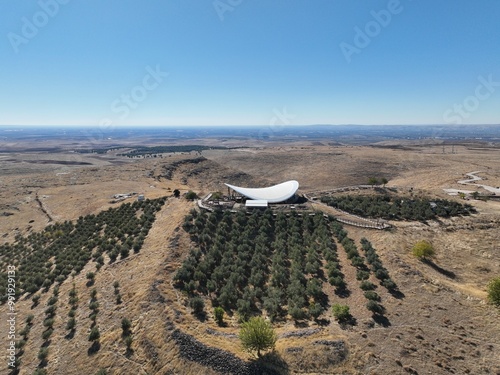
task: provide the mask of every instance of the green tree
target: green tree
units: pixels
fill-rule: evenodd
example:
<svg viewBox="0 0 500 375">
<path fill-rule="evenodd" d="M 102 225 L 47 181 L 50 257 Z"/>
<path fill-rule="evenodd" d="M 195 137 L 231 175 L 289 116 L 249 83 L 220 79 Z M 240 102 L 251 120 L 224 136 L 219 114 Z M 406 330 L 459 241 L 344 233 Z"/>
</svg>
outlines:
<svg viewBox="0 0 500 375">
<path fill-rule="evenodd" d="M 99 330 L 98 330 L 97 326 L 94 326 L 91 331 L 88 338 L 89 341 L 95 341 L 99 340 L 100 336 Z"/>
<path fill-rule="evenodd" d="M 221 307 L 218 307 L 214 308 L 214 317 L 218 325 L 221 326 L 223 325 L 224 309 Z"/>
<path fill-rule="evenodd" d="M 368 310 L 375 314 L 383 314 L 385 310 L 384 307 L 375 301 L 370 299 L 366 305 L 366 306 Z"/>
<path fill-rule="evenodd" d="M 349 306 L 345 305 L 338 304 L 334 304 L 332 307 L 332 312 L 335 318 L 336 319 L 340 322 L 348 320 L 350 317 L 350 311 Z"/>
<path fill-rule="evenodd" d="M 66 327 L 67 330 L 73 330 L 75 328 L 76 324 L 76 319 L 73 317 L 71 317 L 68 321 Z"/>
<path fill-rule="evenodd" d="M 425 240 L 421 240 L 416 243 L 412 248 L 412 252 L 414 256 L 421 260 L 428 260 L 426 259 L 431 258 L 435 255 L 435 251 L 431 243 Z"/>
<path fill-rule="evenodd" d="M 131 324 L 131 323 L 127 318 L 123 318 L 121 322 L 122 332 L 123 330 L 123 335 L 126 336 L 130 334 Z"/>
<path fill-rule="evenodd" d="M 378 185 L 379 184 L 379 180 L 375 177 L 370 177 L 368 180 L 368 184 L 374 186 L 374 185 Z"/>
<path fill-rule="evenodd" d="M 46 360 L 48 356 L 49 350 L 47 347 L 42 347 L 39 351 L 38 355 L 38 359 L 41 361 L 45 361 Z"/>
<path fill-rule="evenodd" d="M 204 302 L 202 298 L 198 297 L 194 297 L 189 300 L 189 307 L 193 309 L 194 314 L 196 314 L 197 315 L 202 313 L 204 308 Z"/>
<path fill-rule="evenodd" d="M 385 186 L 388 182 L 388 179 L 384 177 L 379 181 L 383 184 L 384 188 Z"/>
<path fill-rule="evenodd" d="M 131 350 L 131 346 L 133 342 L 133 339 L 131 335 L 130 335 L 126 337 L 124 341 L 126 345 L 127 349 L 128 350 L 130 351 Z"/>
<path fill-rule="evenodd" d="M 318 319 L 321 314 L 322 314 L 324 310 L 320 303 L 314 303 L 309 306 L 309 313 L 314 319 Z"/>
<path fill-rule="evenodd" d="M 196 193 L 192 191 L 188 191 L 185 195 L 185 198 L 188 200 L 194 200 L 198 198 L 198 197 Z"/>
<path fill-rule="evenodd" d="M 262 317 L 254 317 L 242 324 L 239 336 L 241 342 L 244 349 L 250 352 L 257 351 L 257 356 L 260 357 L 260 352 L 263 350 L 273 349 L 277 340 L 277 336 L 270 323 L 265 321 Z"/>
<path fill-rule="evenodd" d="M 499 307 L 500 307 L 500 277 L 495 277 L 497 278 L 492 279 L 488 285 L 488 298 L 489 302 Z"/>
</svg>

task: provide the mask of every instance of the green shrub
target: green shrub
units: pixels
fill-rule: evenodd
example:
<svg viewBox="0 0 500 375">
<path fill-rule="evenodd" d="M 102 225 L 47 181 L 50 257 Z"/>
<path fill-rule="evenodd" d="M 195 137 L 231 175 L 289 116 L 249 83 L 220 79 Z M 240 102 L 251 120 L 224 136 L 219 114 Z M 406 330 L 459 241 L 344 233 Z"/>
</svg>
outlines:
<svg viewBox="0 0 500 375">
<path fill-rule="evenodd" d="M 45 341 L 46 340 L 52 335 L 53 331 L 53 330 L 54 329 L 50 328 L 46 330 L 42 333 L 42 337 Z"/>
<path fill-rule="evenodd" d="M 214 310 L 214 318 L 216 322 L 219 326 L 223 325 L 224 311 L 225 310 L 221 307 L 215 307 Z"/>
<path fill-rule="evenodd" d="M 294 306 L 295 307 L 290 308 L 289 313 L 291 317 L 295 320 L 300 320 L 305 319 L 307 315 L 306 314 L 304 310 L 298 307 Z"/>
<path fill-rule="evenodd" d="M 332 307 L 332 312 L 336 320 L 340 321 L 339 322 L 348 320 L 350 317 L 350 311 L 349 306 L 345 305 L 338 304 L 334 304 Z"/>
<path fill-rule="evenodd" d="M 198 199 L 198 195 L 194 192 L 190 190 L 191 191 L 189 191 L 185 194 L 185 198 L 188 200 L 193 200 Z"/>
<path fill-rule="evenodd" d="M 360 288 L 365 291 L 374 290 L 376 287 L 376 285 L 369 281 L 365 281 L 367 280 L 363 281 L 362 281 L 360 285 Z"/>
<path fill-rule="evenodd" d="M 100 333 L 97 327 L 98 326 L 94 326 L 91 330 L 91 331 L 88 338 L 89 341 L 95 341 L 99 340 L 100 336 Z"/>
<path fill-rule="evenodd" d="M 202 313 L 204 308 L 204 303 L 203 299 L 197 296 L 196 297 L 192 297 L 189 301 L 189 306 L 193 311 L 193 313 L 197 315 Z"/>
<path fill-rule="evenodd" d="M 44 361 L 48 357 L 49 351 L 47 347 L 41 347 L 39 351 L 38 356 L 37 356 L 40 361 Z"/>
<path fill-rule="evenodd" d="M 421 240 L 416 243 L 412 248 L 412 252 L 414 256 L 421 260 L 425 260 L 429 258 L 431 258 L 435 255 L 435 251 L 433 247 L 429 242 L 425 240 Z"/>
<path fill-rule="evenodd" d="M 382 305 L 381 305 L 375 301 L 371 300 L 369 300 L 366 306 L 368 310 L 375 314 L 383 314 L 385 310 Z"/>
<path fill-rule="evenodd" d="M 363 280 L 367 280 L 369 278 L 370 274 L 368 271 L 358 270 L 356 275 L 356 279 L 360 281 Z"/>
<path fill-rule="evenodd" d="M 319 303 L 314 303 L 309 306 L 309 313 L 314 319 L 318 319 L 321 314 L 323 313 L 324 309 Z"/>
<path fill-rule="evenodd" d="M 73 330 L 76 326 L 76 319 L 72 317 L 72 318 L 69 319 L 66 325 L 66 329 L 69 330 Z"/>
<path fill-rule="evenodd" d="M 123 335 L 129 335 L 131 327 L 131 323 L 127 318 L 123 318 L 121 322 L 121 324 Z"/>
<path fill-rule="evenodd" d="M 369 300 L 378 301 L 380 301 L 380 297 L 376 292 L 372 291 L 365 291 L 364 294 L 365 298 Z"/>
<path fill-rule="evenodd" d="M 500 307 L 500 277 L 495 277 L 497 278 L 492 279 L 488 285 L 488 299 L 490 303 L 499 307 Z"/>
</svg>

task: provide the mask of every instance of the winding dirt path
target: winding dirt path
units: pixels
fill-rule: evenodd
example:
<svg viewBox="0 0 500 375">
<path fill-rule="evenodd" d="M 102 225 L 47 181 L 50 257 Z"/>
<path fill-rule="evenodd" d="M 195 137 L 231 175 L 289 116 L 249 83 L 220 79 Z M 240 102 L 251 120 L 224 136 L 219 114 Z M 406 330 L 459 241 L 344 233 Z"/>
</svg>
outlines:
<svg viewBox="0 0 500 375">
<path fill-rule="evenodd" d="M 470 177 L 469 179 L 456 181 L 460 184 L 465 185 L 479 186 L 492 193 L 496 195 L 500 195 L 500 188 L 496 188 L 491 186 L 475 183 L 478 181 L 484 180 L 480 177 L 475 175 L 482 172 L 480 171 L 475 171 L 473 172 L 467 173 L 466 176 Z"/>
</svg>

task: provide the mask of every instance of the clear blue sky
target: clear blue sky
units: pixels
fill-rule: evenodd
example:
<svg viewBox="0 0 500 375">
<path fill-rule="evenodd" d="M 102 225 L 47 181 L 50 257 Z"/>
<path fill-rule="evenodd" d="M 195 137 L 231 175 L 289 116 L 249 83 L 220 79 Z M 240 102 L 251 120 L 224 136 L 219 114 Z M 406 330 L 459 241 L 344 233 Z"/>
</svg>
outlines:
<svg viewBox="0 0 500 375">
<path fill-rule="evenodd" d="M 36 1 L 0 0 L 0 125 L 30 124 L 35 125 L 97 125 L 101 122 L 116 125 L 267 125 L 271 123 L 310 124 L 391 124 L 500 123 L 500 0 L 393 0 L 389 1 L 369 0 L 135 0 L 46 0 Z M 371 35 L 360 38 L 358 30 Z M 288 115 L 276 116 L 285 110 Z"/>
</svg>

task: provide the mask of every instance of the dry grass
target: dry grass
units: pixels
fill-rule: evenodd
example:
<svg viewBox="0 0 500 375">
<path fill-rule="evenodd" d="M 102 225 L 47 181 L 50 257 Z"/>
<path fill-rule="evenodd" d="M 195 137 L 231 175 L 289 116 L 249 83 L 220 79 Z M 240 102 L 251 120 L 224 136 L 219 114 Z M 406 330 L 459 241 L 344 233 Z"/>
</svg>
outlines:
<svg viewBox="0 0 500 375">
<path fill-rule="evenodd" d="M 475 216 L 428 223 L 395 222 L 396 229 L 384 232 L 347 227 L 349 234 L 358 244 L 361 237 L 369 238 L 405 297 L 396 299 L 382 287 L 378 288 L 390 325 L 386 327 L 373 322 L 353 270 L 339 245 L 338 251 L 351 295 L 347 298 L 336 297 L 332 288 L 324 287 L 332 302 L 348 303 L 357 322 L 356 326 L 341 328 L 328 311 L 324 316 L 329 322 L 322 327 L 310 321 L 308 328 L 321 328 L 321 332 L 302 338 L 293 337 L 277 341 L 277 353 L 287 364 L 289 374 L 401 374 L 414 367 L 420 373 L 445 374 L 452 372 L 478 374 L 500 372 L 499 339 L 500 334 L 499 311 L 485 303 L 485 286 L 488 280 L 500 273 L 499 224 L 500 203 L 471 201 L 481 213 Z M 0 210 L 15 214 L 0 217 L 3 241 L 10 241 L 17 232 L 23 234 L 42 229 L 48 221 L 35 199 L 37 194 L 47 212 L 58 220 L 69 220 L 110 207 L 111 194 L 132 191 L 141 192 L 152 198 L 169 194 L 176 188 L 207 192 L 228 178 L 239 178 L 257 185 L 297 178 L 303 191 L 324 189 L 366 182 L 369 176 L 384 176 L 390 179 L 389 186 L 412 187 L 425 194 L 444 197 L 443 188 L 460 188 L 456 181 L 469 171 L 482 170 L 490 185 L 500 186 L 500 153 L 496 150 L 469 150 L 465 147 L 456 147 L 458 154 L 441 154 L 441 146 L 422 146 L 404 150 L 367 147 L 330 147 L 302 145 L 256 149 L 203 152 L 210 161 L 201 166 L 184 166 L 174 173 L 172 181 L 161 177 L 164 163 L 195 156 L 177 155 L 167 159 L 118 162 L 115 156 L 89 157 L 93 167 L 23 166 L 22 173 L 14 173 L 11 165 L 1 164 L 6 172 L 1 181 Z M 218 328 L 209 312 L 204 323 L 192 316 L 183 299 L 171 285 L 172 276 L 191 246 L 189 239 L 177 229 L 193 203 L 170 198 L 161 211 L 140 253 L 102 268 L 97 274 L 95 286 L 91 288 L 86 287 L 85 273 L 96 268 L 90 263 L 83 272 L 61 286 L 54 332 L 49 346 L 48 371 L 54 374 L 94 374 L 98 368 L 110 368 L 113 374 L 136 373 L 214 374 L 212 370 L 183 359 L 170 335 L 167 321 L 206 344 L 224 349 L 244 359 L 251 357 L 240 348 L 237 339 L 207 333 L 206 328 L 229 334 L 238 333 L 237 317 L 228 320 L 228 327 Z M 31 313 L 36 316 L 22 360 L 22 374 L 31 374 L 39 362 L 36 356 L 41 345 L 43 311 L 50 293 L 42 295 L 39 306 L 32 310 L 30 300 L 21 299 L 17 304 L 19 321 Z M 97 320 L 101 333 L 101 350 L 89 358 L 87 337 L 90 326 L 88 303 L 90 290 L 95 287 L 101 305 Z M 429 239 L 436 247 L 438 267 L 456 274 L 453 279 L 410 256 L 411 245 L 419 239 Z M 320 340 L 345 340 L 349 353 L 348 359 L 341 365 L 328 363 L 328 352 L 312 342 Z M 69 291 L 74 280 L 80 300 L 77 312 L 77 329 L 73 339 L 65 339 Z M 127 357 L 119 323 L 124 316 L 131 320 L 134 340 L 132 354 Z M 115 305 L 112 283 L 119 280 L 123 303 Z M 278 334 L 301 329 L 289 322 L 276 325 Z M 0 324 L 0 336 L 6 337 L 6 324 Z M 302 348 L 300 353 L 288 350 L 295 347 Z M 5 314 L 5 306 L 0 306 L 0 314 Z"/>
</svg>

